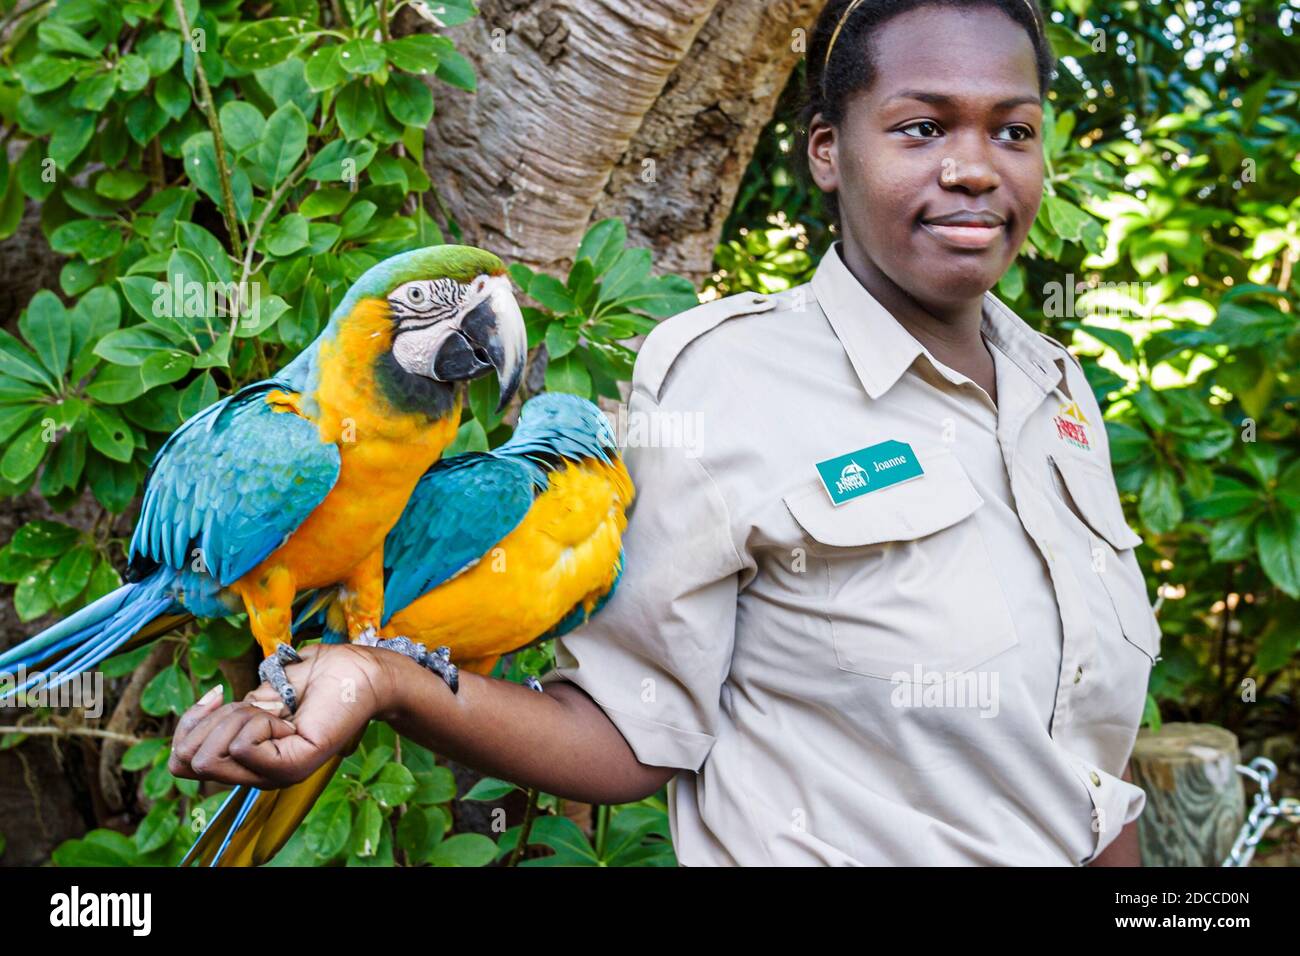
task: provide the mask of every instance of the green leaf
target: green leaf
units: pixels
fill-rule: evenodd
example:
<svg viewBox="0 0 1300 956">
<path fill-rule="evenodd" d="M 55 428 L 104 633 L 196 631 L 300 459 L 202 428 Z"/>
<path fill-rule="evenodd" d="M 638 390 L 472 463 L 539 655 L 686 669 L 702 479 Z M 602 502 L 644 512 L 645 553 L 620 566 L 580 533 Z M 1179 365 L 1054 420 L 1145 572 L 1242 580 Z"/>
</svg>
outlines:
<svg viewBox="0 0 1300 956">
<path fill-rule="evenodd" d="M 282 217 L 268 232 L 266 239 L 267 248 L 272 255 L 279 257 L 289 256 L 307 246 L 309 239 L 309 224 L 307 218 L 299 212 Z"/>
<path fill-rule="evenodd" d="M 336 140 L 325 147 L 313 157 L 306 171 L 306 177 L 319 181 L 340 182 L 352 180 L 345 178 L 345 174 L 350 172 L 355 176 L 359 175 L 369 164 L 375 155 L 377 148 L 373 142 L 365 141 L 357 143 L 349 143 L 343 140 Z M 345 168 L 344 163 L 351 161 L 351 168 Z"/>
<path fill-rule="evenodd" d="M 141 57 L 135 54 L 127 54 L 121 58 L 115 69 L 117 84 L 120 89 L 127 92 L 137 92 L 143 89 L 149 83 L 150 73 L 147 62 Z"/>
<path fill-rule="evenodd" d="M 192 108 L 193 96 L 191 89 L 180 77 L 169 73 L 159 77 L 155 82 L 154 99 L 160 110 L 173 120 L 180 120 Z"/>
<path fill-rule="evenodd" d="M 133 432 L 116 410 L 96 404 L 89 409 L 87 422 L 88 436 L 93 447 L 110 459 L 121 462 L 129 462 L 134 452 L 135 444 Z"/>
<path fill-rule="evenodd" d="M 601 276 L 614 264 L 626 243 L 626 227 L 620 219 L 610 218 L 597 222 L 589 228 L 580 245 L 577 255 L 577 259 L 585 259 L 591 262 L 597 277 Z"/>
<path fill-rule="evenodd" d="M 1130 363 L 1134 361 L 1136 354 L 1133 338 L 1122 330 L 1086 325 L 1079 325 L 1078 330 L 1084 332 L 1109 347 L 1115 350 L 1123 362 Z"/>
<path fill-rule="evenodd" d="M 79 109 L 94 112 L 101 111 L 111 98 L 116 89 L 116 78 L 112 72 L 95 73 L 79 81 L 74 87 L 68 99 L 70 105 Z"/>
<path fill-rule="evenodd" d="M 487 866 L 495 859 L 497 852 L 496 844 L 485 836 L 475 833 L 463 833 L 453 835 L 435 846 L 428 859 L 429 863 L 435 866 L 480 867 Z"/>
<path fill-rule="evenodd" d="M 277 295 L 257 296 L 253 300 L 250 314 L 241 318 L 235 329 L 235 335 L 239 338 L 249 338 L 259 335 L 271 327 L 288 309 L 287 303 Z"/>
<path fill-rule="evenodd" d="M 339 85 L 345 81 L 348 74 L 339 61 L 340 45 L 334 44 L 320 47 L 314 51 L 306 61 L 304 76 L 312 91 L 321 92 Z"/>
<path fill-rule="evenodd" d="M 196 255 L 219 281 L 229 283 L 235 281 L 230 258 L 221 242 L 206 229 L 194 223 L 188 222 L 177 222 L 177 233 L 180 246 Z"/>
<path fill-rule="evenodd" d="M 380 842 L 380 831 L 384 823 L 381 809 L 374 799 L 366 799 L 361 802 L 353 825 L 350 844 L 350 854 L 363 858 L 375 856 L 379 852 Z"/>
<path fill-rule="evenodd" d="M 32 559 L 41 559 L 58 557 L 68 551 L 80 538 L 80 533 L 75 528 L 56 522 L 40 520 L 27 523 L 16 531 L 9 545 L 16 555 Z"/>
<path fill-rule="evenodd" d="M 548 326 L 545 337 L 545 342 L 547 353 L 551 360 L 556 360 L 572 351 L 577 345 L 579 341 L 578 331 L 564 327 L 561 323 L 555 322 Z"/>
<path fill-rule="evenodd" d="M 50 235 L 50 246 L 54 251 L 69 255 L 77 254 L 92 264 L 112 257 L 120 251 L 123 244 L 121 232 L 111 223 L 94 219 L 81 219 L 65 223 Z"/>
<path fill-rule="evenodd" d="M 38 421 L 21 433 L 11 442 L 0 460 L 0 478 L 17 484 L 32 474 L 40 463 L 50 445 L 45 439 L 45 427 Z"/>
<path fill-rule="evenodd" d="M 41 290 L 33 296 L 26 311 L 19 321 L 19 327 L 27 341 L 32 345 L 45 368 L 53 375 L 62 380 L 70 357 L 72 334 L 68 312 L 55 294 L 47 290 Z"/>
<path fill-rule="evenodd" d="M 178 664 L 173 663 L 158 673 L 149 683 L 141 695 L 141 708 L 147 713 L 154 716 L 162 716 L 169 713 L 179 716 L 194 703 L 194 694 L 189 681 Z"/>
<path fill-rule="evenodd" d="M 1157 467 L 1147 476 L 1142 488 L 1139 506 L 1139 514 L 1144 524 L 1154 532 L 1160 534 L 1168 533 L 1174 529 L 1182 518 L 1183 508 L 1179 493 L 1178 479 L 1174 472 L 1164 467 Z"/>
<path fill-rule="evenodd" d="M 409 73 L 420 75 L 433 75 L 437 70 L 441 53 L 451 47 L 450 41 L 428 34 L 415 34 L 396 40 L 391 40 L 384 43 L 384 50 L 390 63 L 394 66 Z"/>
<path fill-rule="evenodd" d="M 48 143 L 47 154 L 60 170 L 68 170 L 89 143 L 95 131 L 97 114 L 88 112 L 78 112 L 67 118 L 56 127 Z"/>
<path fill-rule="evenodd" d="M 54 606 L 53 598 L 46 585 L 46 578 L 40 570 L 32 570 L 21 578 L 15 589 L 13 597 L 13 606 L 21 621 L 25 622 L 36 619 L 49 612 Z"/>
<path fill-rule="evenodd" d="M 352 193 L 345 189 L 323 188 L 308 195 L 301 203 L 298 210 L 300 214 L 310 219 L 336 215 L 349 205 L 353 197 Z"/>
<path fill-rule="evenodd" d="M 599 861 L 594 849 L 585 835 L 573 820 L 561 816 L 546 816 L 535 819 L 529 841 L 531 845 L 540 844 L 552 848 L 561 859 L 563 865 L 593 865 Z"/>
<path fill-rule="evenodd" d="M 1256 526 L 1256 541 L 1262 569 L 1281 590 L 1293 598 L 1300 598 L 1300 513 L 1267 514 Z"/>
<path fill-rule="evenodd" d="M 172 348 L 173 344 L 150 328 L 142 326 L 132 326 L 109 333 L 94 345 L 94 353 L 108 362 L 125 366 L 140 366 L 152 354 L 158 351 Z"/>
<path fill-rule="evenodd" d="M 373 128 L 378 115 L 378 109 L 373 92 L 362 80 L 354 79 L 341 89 L 335 103 L 335 116 L 341 131 L 348 140 L 358 140 L 366 136 Z"/>
<path fill-rule="evenodd" d="M 95 45 L 82 36 L 66 23 L 53 18 L 43 20 L 37 28 L 37 35 L 42 49 L 53 51 L 74 53 L 84 57 L 95 59 L 99 57 L 104 44 Z"/>
<path fill-rule="evenodd" d="M 365 37 L 357 37 L 342 44 L 338 53 L 339 64 L 346 72 L 357 75 L 368 75 L 376 73 L 384 66 L 385 60 L 384 50 L 379 43 Z"/>
<path fill-rule="evenodd" d="M 470 92 L 476 92 L 476 78 L 472 63 L 452 47 L 443 51 L 440 55 L 436 72 L 438 77 L 452 86 Z"/>
<path fill-rule="evenodd" d="M 384 88 L 384 99 L 389 111 L 394 118 L 405 125 L 424 128 L 433 117 L 434 107 L 433 94 L 425 84 L 416 77 L 403 74 L 393 74 Z"/>
<path fill-rule="evenodd" d="M 24 90 L 28 93 L 35 95 L 58 89 L 72 77 L 76 71 L 77 65 L 75 61 L 39 54 L 17 68 L 17 73 Z"/>
<path fill-rule="evenodd" d="M 178 34 L 170 31 L 159 31 L 150 35 L 138 45 L 137 49 L 146 62 L 152 75 L 158 76 L 167 72 L 181 56 L 181 39 Z"/>
<path fill-rule="evenodd" d="M 548 365 L 545 375 L 545 384 L 548 391 L 566 392 L 590 399 L 592 383 L 590 373 L 582 362 L 576 359 L 576 355 L 571 353 Z"/>
<path fill-rule="evenodd" d="M 206 372 L 196 378 L 179 394 L 177 402 L 178 414 L 181 420 L 185 421 L 216 401 L 218 397 L 216 385 L 210 373 Z"/>
<path fill-rule="evenodd" d="M 308 847 L 320 858 L 329 859 L 341 853 L 346 846 L 353 827 L 351 802 L 345 796 L 341 795 L 331 799 L 325 799 L 313 809 L 306 823 L 304 836 Z"/>
<path fill-rule="evenodd" d="M 292 56 L 309 40 L 321 32 L 310 28 L 311 24 L 302 18 L 294 17 L 274 17 L 265 19 L 250 20 L 235 29 L 226 44 L 225 55 L 232 65 L 241 70 L 260 70 L 282 62 Z"/>
<path fill-rule="evenodd" d="M 90 547 L 83 545 L 71 549 L 59 559 L 49 573 L 47 586 L 56 605 L 61 606 L 68 604 L 86 587 L 92 569 L 96 559 L 96 552 Z"/>
<path fill-rule="evenodd" d="M 140 741 L 129 748 L 123 755 L 121 761 L 122 768 L 129 772 L 137 772 L 153 765 L 160 755 L 169 749 L 168 741 L 164 738 L 154 738 Z"/>
<path fill-rule="evenodd" d="M 6 374 L 25 382 L 39 386 L 53 392 L 57 392 L 56 381 L 44 368 L 42 364 L 19 340 L 6 330 L 0 327 L 0 373 Z"/>
<path fill-rule="evenodd" d="M 159 386 L 177 381 L 187 375 L 193 365 L 194 359 L 192 355 L 176 350 L 168 350 L 153 353 L 139 366 L 139 371 L 145 391 Z"/>
<path fill-rule="evenodd" d="M 141 822 L 134 835 L 136 846 L 140 853 L 147 853 L 160 849 L 171 841 L 178 831 L 180 824 L 175 801 L 160 801 L 153 806 Z"/>
<path fill-rule="evenodd" d="M 94 189 L 97 194 L 113 200 L 124 201 L 136 196 L 149 182 L 148 177 L 142 173 L 127 169 L 107 170 L 97 178 Z"/>
<path fill-rule="evenodd" d="M 369 785 L 368 791 L 383 808 L 392 808 L 407 802 L 416 791 L 417 783 L 410 770 L 399 763 L 387 763 L 380 772 L 377 780 Z"/>
<path fill-rule="evenodd" d="M 308 131 L 307 122 L 300 109 L 294 103 L 286 103 L 273 114 L 266 123 L 264 134 L 258 149 L 258 162 L 273 184 L 278 184 L 286 178 L 306 150 Z"/>
<path fill-rule="evenodd" d="M 574 311 L 576 306 L 564 284 L 552 276 L 539 273 L 534 276 L 527 291 L 529 296 L 551 311 L 561 315 Z"/>
<path fill-rule="evenodd" d="M 131 840 L 122 834 L 112 830 L 100 829 L 89 832 L 84 839 L 67 840 L 54 850 L 51 857 L 56 866 L 68 868 L 83 867 L 123 867 L 133 865 L 137 858 L 137 851 Z"/>
<path fill-rule="evenodd" d="M 466 801 L 496 802 L 519 787 L 511 782 L 496 778 L 482 777 L 462 799 Z"/>
</svg>

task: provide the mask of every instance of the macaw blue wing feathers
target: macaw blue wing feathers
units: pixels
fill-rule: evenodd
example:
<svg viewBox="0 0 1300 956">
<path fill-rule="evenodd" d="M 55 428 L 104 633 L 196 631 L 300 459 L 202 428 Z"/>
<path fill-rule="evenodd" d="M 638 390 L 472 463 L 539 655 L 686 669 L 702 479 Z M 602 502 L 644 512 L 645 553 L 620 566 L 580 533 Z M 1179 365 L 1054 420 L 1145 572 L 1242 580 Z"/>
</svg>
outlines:
<svg viewBox="0 0 1300 956">
<path fill-rule="evenodd" d="M 288 387 L 285 383 L 273 380 L 253 384 L 192 417 L 163 444 L 148 475 L 141 513 L 130 547 L 130 578 L 137 581 L 161 565 L 178 570 L 191 567 L 199 556 L 207 571 L 222 588 L 239 579 L 281 545 L 326 497 L 337 480 L 341 462 L 337 446 L 321 442 L 316 425 L 290 411 L 277 410 L 265 400 L 271 391 Z"/>
<path fill-rule="evenodd" d="M 499 458 L 490 453 L 469 453 L 438 463 L 421 478 L 396 526 L 386 540 L 384 554 L 386 573 L 384 625 L 393 613 L 472 566 L 521 523 L 533 502 L 536 486 L 533 470 L 519 462 Z"/>
</svg>

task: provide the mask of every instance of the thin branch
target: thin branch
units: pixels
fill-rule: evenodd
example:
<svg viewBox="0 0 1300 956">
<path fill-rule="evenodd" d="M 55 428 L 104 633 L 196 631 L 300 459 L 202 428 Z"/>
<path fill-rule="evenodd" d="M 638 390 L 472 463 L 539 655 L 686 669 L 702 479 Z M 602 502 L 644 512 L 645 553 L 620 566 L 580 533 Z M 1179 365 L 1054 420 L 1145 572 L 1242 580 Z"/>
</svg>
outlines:
<svg viewBox="0 0 1300 956">
<path fill-rule="evenodd" d="M 130 734 L 116 732 L 102 729 L 85 727 L 75 727 L 65 728 L 46 726 L 37 726 L 33 727 L 10 725 L 0 726 L 0 734 L 22 734 L 36 736 L 51 736 L 66 737 L 79 736 L 94 737 L 112 740 L 131 745 L 138 744 L 144 739 Z"/>
<path fill-rule="evenodd" d="M 243 263 L 240 287 L 246 282 L 251 271 L 252 259 L 263 228 L 284 196 L 306 169 L 313 157 L 309 153 L 271 193 L 261 214 L 256 221 L 250 233 L 247 251 Z"/>
<path fill-rule="evenodd" d="M 195 73 L 199 82 L 201 97 L 200 105 L 208 121 L 213 137 L 224 208 L 223 212 L 235 257 L 242 258 L 243 250 L 238 228 L 238 221 L 231 183 L 230 171 L 226 162 L 220 124 L 210 86 L 199 53 L 193 49 L 191 28 L 184 7 L 183 0 L 172 0 L 186 42 L 194 53 Z"/>
</svg>

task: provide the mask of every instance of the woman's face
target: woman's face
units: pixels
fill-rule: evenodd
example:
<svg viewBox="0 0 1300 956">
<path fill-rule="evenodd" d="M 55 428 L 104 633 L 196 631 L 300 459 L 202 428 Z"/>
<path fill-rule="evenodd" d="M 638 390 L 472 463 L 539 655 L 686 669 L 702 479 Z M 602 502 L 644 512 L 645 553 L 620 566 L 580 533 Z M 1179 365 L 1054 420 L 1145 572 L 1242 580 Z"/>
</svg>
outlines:
<svg viewBox="0 0 1300 956">
<path fill-rule="evenodd" d="M 938 315 L 971 301 L 993 287 L 1010 266 L 1029 231 L 1041 201 L 1043 174 L 1041 109 L 1034 49 L 1025 28 L 993 8 L 962 10 L 933 6 L 915 9 L 885 22 L 871 37 L 877 71 L 873 87 L 851 97 L 838 130 L 815 119 L 810 130 L 809 153 L 814 180 L 822 190 L 837 192 L 848 264 L 868 259 L 909 295 Z M 983 223 L 945 226 L 932 220 L 962 213 L 975 214 Z"/>
</svg>

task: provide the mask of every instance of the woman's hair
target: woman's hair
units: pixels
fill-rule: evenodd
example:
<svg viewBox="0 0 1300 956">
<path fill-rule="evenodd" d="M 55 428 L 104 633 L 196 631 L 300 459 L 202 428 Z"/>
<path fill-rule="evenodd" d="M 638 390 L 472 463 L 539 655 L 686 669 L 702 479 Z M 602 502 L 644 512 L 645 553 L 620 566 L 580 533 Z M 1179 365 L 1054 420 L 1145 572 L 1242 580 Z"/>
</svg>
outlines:
<svg viewBox="0 0 1300 956">
<path fill-rule="evenodd" d="M 870 88 L 875 80 L 875 68 L 870 41 L 871 34 L 881 25 L 902 13 L 925 6 L 941 6 L 964 10 L 982 7 L 997 9 L 1026 28 L 1034 48 L 1041 97 L 1046 99 L 1056 64 L 1055 57 L 1045 33 L 1044 16 L 1036 0 L 829 0 L 813 29 L 807 54 L 805 102 L 800 116 L 801 147 L 798 151 L 800 166 L 807 172 L 807 135 L 812 119 L 819 113 L 828 124 L 837 126 L 842 122 L 847 102 L 853 94 Z M 826 198 L 834 217 L 838 221 L 838 204 L 835 196 L 829 194 Z"/>
</svg>

